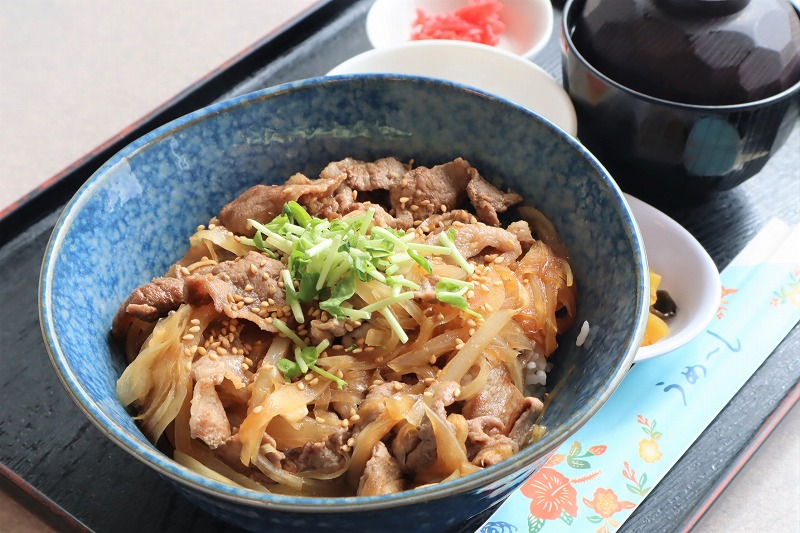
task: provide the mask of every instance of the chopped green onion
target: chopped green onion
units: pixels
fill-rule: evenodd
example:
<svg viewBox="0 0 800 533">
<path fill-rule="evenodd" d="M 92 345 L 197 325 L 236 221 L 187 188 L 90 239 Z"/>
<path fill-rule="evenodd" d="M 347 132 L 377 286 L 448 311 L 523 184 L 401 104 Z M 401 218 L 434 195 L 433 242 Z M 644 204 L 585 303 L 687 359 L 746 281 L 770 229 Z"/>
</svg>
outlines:
<svg viewBox="0 0 800 533">
<path fill-rule="evenodd" d="M 398 286 L 410 288 L 413 290 L 420 290 L 420 285 L 407 279 L 402 276 L 388 276 L 386 279 L 386 283 L 391 286 Z"/>
<path fill-rule="evenodd" d="M 471 315 L 479 318 L 483 318 L 483 316 L 469 308 L 466 298 L 462 294 L 446 292 L 436 292 L 436 298 L 440 301 L 453 306 Z"/>
<path fill-rule="evenodd" d="M 342 306 L 339 311 L 346 317 L 355 320 L 367 320 L 371 318 L 371 313 L 358 309 Z"/>
<path fill-rule="evenodd" d="M 292 242 L 288 239 L 276 233 L 260 223 L 252 219 L 248 219 L 248 220 L 258 232 L 259 231 L 268 237 L 267 242 L 286 254 L 291 254 L 292 250 Z"/>
<path fill-rule="evenodd" d="M 357 219 L 356 220 L 360 225 L 358 230 L 358 234 L 362 236 L 366 235 L 366 233 L 374 217 L 375 212 L 375 208 L 369 208 L 365 214 Z"/>
<path fill-rule="evenodd" d="M 294 235 L 299 236 L 303 235 L 306 230 L 305 228 L 294 224 L 288 223 L 282 226 L 282 229 Z"/>
<path fill-rule="evenodd" d="M 295 362 L 288 359 L 282 359 L 277 362 L 277 366 L 280 371 L 284 376 L 287 381 L 290 382 L 296 377 L 302 374 L 299 365 Z"/>
<path fill-rule="evenodd" d="M 440 255 L 450 255 L 451 251 L 448 247 L 444 246 L 428 245 L 428 244 L 412 242 L 413 243 L 408 243 L 408 247 L 413 250 L 419 253 L 433 254 Z"/>
<path fill-rule="evenodd" d="M 393 254 L 388 257 L 389 262 L 394 265 L 402 265 L 413 261 L 410 255 L 406 252 L 399 253 Z"/>
<path fill-rule="evenodd" d="M 456 261 L 460 267 L 470 275 L 474 274 L 474 266 L 467 261 L 461 254 L 456 247 L 454 242 L 455 236 L 455 232 L 452 227 L 447 233 L 443 232 L 439 234 L 439 240 L 442 245 L 450 249 L 450 254 Z"/>
<path fill-rule="evenodd" d="M 367 272 L 369 276 L 383 283 L 385 283 L 386 277 L 380 272 L 374 266 L 371 268 L 369 268 Z"/>
<path fill-rule="evenodd" d="M 331 343 L 325 339 L 315 347 L 296 347 L 294 351 L 295 358 L 294 362 L 285 358 L 278 361 L 277 365 L 279 370 L 283 373 L 287 381 L 291 382 L 294 378 L 306 373 L 310 370 L 318 370 L 316 363 L 320 355 Z M 347 384 L 338 378 L 328 378 L 339 383 L 340 389 Z M 324 377 L 328 377 L 326 372 Z"/>
<path fill-rule="evenodd" d="M 343 278 L 332 290 L 329 299 L 320 302 L 319 307 L 333 316 L 337 318 L 345 318 L 346 315 L 341 305 L 355 294 L 355 280 L 352 274 Z"/>
<path fill-rule="evenodd" d="M 289 201 L 284 205 L 283 212 L 289 216 L 301 227 L 308 228 L 312 222 L 312 218 L 302 206 L 295 201 Z"/>
<path fill-rule="evenodd" d="M 329 250 L 330 250 L 324 264 L 318 280 L 315 287 L 318 292 L 325 286 L 325 281 L 333 264 L 337 258 L 338 254 L 338 249 L 341 244 L 342 236 L 338 236 L 332 241 L 332 245 Z"/>
<path fill-rule="evenodd" d="M 342 262 L 331 270 L 331 271 L 327 277 L 326 283 L 329 287 L 334 286 L 346 275 L 352 271 L 353 264 L 352 259 L 349 254 L 344 256 Z"/>
<path fill-rule="evenodd" d="M 472 290 L 474 287 L 474 283 L 456 279 L 447 277 L 440 277 L 436 285 L 436 290 L 451 291 L 456 291 L 460 289 L 468 290 Z"/>
<path fill-rule="evenodd" d="M 310 365 L 310 369 L 315 372 L 328 379 L 335 382 L 339 390 L 347 387 L 347 382 L 330 373 L 314 364 L 315 365 Z"/>
<path fill-rule="evenodd" d="M 309 369 L 303 353 L 306 350 L 310 350 L 314 351 L 314 348 L 306 348 L 302 349 L 297 346 L 294 351 L 295 357 L 295 361 L 299 368 L 302 374 L 307 373 Z"/>
<path fill-rule="evenodd" d="M 320 354 L 330 346 L 330 341 L 326 339 L 324 339 L 315 347 L 318 356 Z"/>
<path fill-rule="evenodd" d="M 370 313 L 374 311 L 377 311 L 390 306 L 396 303 L 409 300 L 413 298 L 413 293 L 409 291 L 396 295 L 378 301 L 361 308 L 361 311 Z"/>
<path fill-rule="evenodd" d="M 277 318 L 273 318 L 272 324 L 283 334 L 290 339 L 297 345 L 304 349 L 308 345 L 294 332 L 290 329 L 288 327 L 284 322 Z"/>
<path fill-rule="evenodd" d="M 299 290 L 298 291 L 298 295 L 301 302 L 308 303 L 317 297 L 318 293 L 315 288 L 318 277 L 318 274 L 308 273 L 301 277 Z"/>
<path fill-rule="evenodd" d="M 437 300 L 448 304 L 458 308 L 474 316 L 482 318 L 480 314 L 471 310 L 468 305 L 467 299 L 464 295 L 468 290 L 472 290 L 474 286 L 473 282 L 468 282 L 461 280 L 445 277 L 440 278 L 435 287 Z"/>
<path fill-rule="evenodd" d="M 399 238 L 391 232 L 379 226 L 374 226 L 371 231 L 372 235 L 376 234 L 388 240 L 396 245 L 399 249 L 403 251 L 408 248 L 408 244 Z"/>
<path fill-rule="evenodd" d="M 417 252 L 412 249 L 408 249 L 407 252 L 409 256 L 427 272 L 432 275 L 432 267 L 429 261 L 423 257 L 418 254 Z"/>
<path fill-rule="evenodd" d="M 390 309 L 384 308 L 379 311 L 385 318 L 389 324 L 394 333 L 398 336 L 399 340 L 404 344 L 408 341 L 408 336 L 400 325 L 397 319 Z"/>
<path fill-rule="evenodd" d="M 306 251 L 307 256 L 312 257 L 316 255 L 320 254 L 328 249 L 333 243 L 333 239 L 327 238 L 307 250 Z"/>
<path fill-rule="evenodd" d="M 301 324 L 304 323 L 304 317 L 302 309 L 298 300 L 298 295 L 294 287 L 294 283 L 288 270 L 284 269 L 281 273 L 284 284 L 286 299 L 289 304 L 296 321 Z"/>
<path fill-rule="evenodd" d="M 371 208 L 358 217 L 329 220 L 313 217 L 295 200 L 283 205 L 282 213 L 266 224 L 250 219 L 255 232 L 253 239 L 239 238 L 243 244 L 252 246 L 287 264 L 279 277 L 285 287 L 285 298 L 296 322 L 302 324 L 305 319 L 302 304 L 318 301 L 319 308 L 339 320 L 365 320 L 371 318 L 373 312 L 379 311 L 402 343 L 409 339 L 390 307 L 413 299 L 413 291 L 420 290 L 420 285 L 400 274 L 416 263 L 428 273 L 434 273 L 429 256 L 449 256 L 470 275 L 474 273 L 474 266 L 463 257 L 455 246 L 456 233 L 453 227 L 441 233 L 437 245 L 415 242 L 416 234 L 374 225 L 375 209 Z M 273 318 L 273 323 L 278 331 L 292 340 L 297 347 L 294 360 L 280 360 L 279 365 L 285 376 L 295 377 L 314 369 L 317 357 L 330 343 L 310 348 L 284 321 Z M 473 287 L 472 283 L 452 278 L 439 278 L 436 287 L 436 299 L 476 316 L 481 316 L 469 309 L 465 293 Z M 381 300 L 356 310 L 350 300 L 356 293 L 356 284 L 374 281 L 386 285 L 389 291 Z M 343 386 L 344 381 L 325 372 L 324 376 Z"/>
<path fill-rule="evenodd" d="M 263 252 L 267 253 L 271 258 L 276 259 L 279 257 L 274 251 L 267 247 L 266 243 L 263 241 L 263 237 L 260 231 L 257 231 L 252 239 L 244 237 L 239 237 L 239 242 L 243 244 L 248 246 L 252 246 Z"/>
</svg>

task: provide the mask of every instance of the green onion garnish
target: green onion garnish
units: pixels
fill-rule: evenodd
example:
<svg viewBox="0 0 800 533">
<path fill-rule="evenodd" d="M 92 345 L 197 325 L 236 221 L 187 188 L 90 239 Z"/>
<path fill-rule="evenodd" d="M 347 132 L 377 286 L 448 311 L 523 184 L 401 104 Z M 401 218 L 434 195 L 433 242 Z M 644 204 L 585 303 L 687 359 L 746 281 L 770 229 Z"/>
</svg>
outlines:
<svg viewBox="0 0 800 533">
<path fill-rule="evenodd" d="M 456 234 L 454 229 L 450 228 L 448 232 L 443 232 L 439 234 L 439 240 L 442 245 L 450 250 L 450 254 L 462 269 L 466 271 L 471 276 L 474 272 L 474 268 L 461 254 L 455 246 L 455 236 Z"/>
<path fill-rule="evenodd" d="M 241 237 L 240 241 L 286 263 L 280 274 L 285 289 L 286 301 L 296 322 L 302 324 L 305 320 L 302 304 L 318 301 L 319 308 L 338 320 L 366 320 L 376 312 L 381 313 L 392 330 L 404 344 L 409 339 L 391 308 L 413 298 L 413 293 L 421 286 L 402 275 L 416 263 L 431 275 L 433 271 L 430 256 L 449 256 L 471 276 L 475 267 L 463 257 L 455 246 L 456 233 L 454 227 L 439 234 L 438 245 L 414 242 L 416 234 L 374 225 L 375 210 L 371 209 L 358 217 L 329 220 L 313 217 L 298 202 L 290 201 L 285 204 L 280 215 L 267 224 L 249 220 L 256 232 L 251 239 Z M 283 321 L 273 317 L 272 324 L 297 346 L 293 359 L 282 359 L 277 366 L 289 381 L 312 370 L 344 387 L 343 380 L 316 366 L 317 357 L 324 347 L 310 347 Z M 481 316 L 469 309 L 465 294 L 474 286 L 470 282 L 449 278 L 440 278 L 436 285 L 436 299 L 476 316 Z M 357 283 L 384 283 L 389 290 L 382 299 L 360 309 L 354 308 L 350 300 L 356 293 Z"/>
</svg>

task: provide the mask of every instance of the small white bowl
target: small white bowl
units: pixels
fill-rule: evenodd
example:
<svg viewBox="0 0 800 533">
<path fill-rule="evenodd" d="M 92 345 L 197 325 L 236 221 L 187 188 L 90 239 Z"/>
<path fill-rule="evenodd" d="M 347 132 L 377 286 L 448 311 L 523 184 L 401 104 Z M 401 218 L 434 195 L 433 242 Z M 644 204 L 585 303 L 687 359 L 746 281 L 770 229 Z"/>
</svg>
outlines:
<svg viewBox="0 0 800 533">
<path fill-rule="evenodd" d="M 662 276 L 660 288 L 668 291 L 677 304 L 678 310 L 675 316 L 667 319 L 671 331 L 665 338 L 651 345 L 640 347 L 635 358 L 635 362 L 666 354 L 686 344 L 705 330 L 717 312 L 721 296 L 720 276 L 716 265 L 703 247 L 685 228 L 657 209 L 627 194 L 625 196 L 643 237 L 650 270 Z"/>
<path fill-rule="evenodd" d="M 532 57 L 544 47 L 550 39 L 553 29 L 553 10 L 550 0 L 503 0 L 503 8 L 499 16 L 506 26 L 505 30 L 500 36 L 498 47 L 524 57 Z M 467 4 L 467 0 L 376 0 L 369 12 L 366 21 L 367 37 L 374 48 L 381 48 L 410 41 L 412 25 L 416 19 L 416 9 L 422 9 L 430 14 L 451 13 Z"/>
<path fill-rule="evenodd" d="M 391 47 L 371 50 L 355 56 L 332 69 L 327 75 L 370 73 L 385 73 L 414 75 L 442 79 L 470 86 L 504 98 L 524 107 L 542 116 L 574 137 L 577 131 L 577 122 L 574 107 L 568 95 L 554 79 L 542 69 L 533 63 L 504 50 L 479 44 L 460 41 L 436 40 L 401 43 Z"/>
</svg>

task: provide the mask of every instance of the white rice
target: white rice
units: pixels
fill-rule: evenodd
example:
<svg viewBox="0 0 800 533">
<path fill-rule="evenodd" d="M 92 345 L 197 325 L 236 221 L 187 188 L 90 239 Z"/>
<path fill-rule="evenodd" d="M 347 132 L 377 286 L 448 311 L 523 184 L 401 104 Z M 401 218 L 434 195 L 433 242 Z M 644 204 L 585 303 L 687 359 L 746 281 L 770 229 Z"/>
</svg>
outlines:
<svg viewBox="0 0 800 533">
<path fill-rule="evenodd" d="M 547 379 L 546 369 L 548 365 L 546 358 L 540 354 L 535 352 L 531 354 L 531 359 L 525 366 L 525 381 L 526 385 L 546 385 L 546 377 Z"/>
<path fill-rule="evenodd" d="M 590 328 L 588 321 L 584 321 L 582 325 L 579 333 L 576 339 L 576 346 L 580 347 L 584 344 L 589 334 Z"/>
</svg>

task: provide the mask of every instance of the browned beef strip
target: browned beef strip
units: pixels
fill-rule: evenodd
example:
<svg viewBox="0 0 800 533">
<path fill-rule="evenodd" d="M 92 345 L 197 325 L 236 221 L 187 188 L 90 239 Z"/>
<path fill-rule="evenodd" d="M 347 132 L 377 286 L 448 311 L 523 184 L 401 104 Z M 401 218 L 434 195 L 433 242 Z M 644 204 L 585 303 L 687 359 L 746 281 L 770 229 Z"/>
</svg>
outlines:
<svg viewBox="0 0 800 533">
<path fill-rule="evenodd" d="M 395 434 L 391 441 L 392 453 L 401 465 L 405 464 L 407 455 L 416 448 L 420 441 L 418 428 L 412 424 L 405 421 L 401 421 L 396 428 Z"/>
<path fill-rule="evenodd" d="M 248 383 L 248 379 L 245 375 L 241 366 L 244 360 L 244 355 L 229 355 L 216 355 L 213 359 L 207 355 L 202 356 L 193 362 L 191 372 L 192 378 L 196 381 L 207 379 L 214 383 L 214 385 L 220 385 L 224 379 L 229 379 L 236 389 L 244 388 Z"/>
<path fill-rule="evenodd" d="M 437 228 L 449 227 L 455 222 L 459 222 L 465 224 L 474 224 L 478 222 L 474 215 L 463 209 L 454 209 L 454 210 L 443 213 L 434 214 L 428 217 L 421 222 L 420 227 L 424 231 L 431 231 Z"/>
<path fill-rule="evenodd" d="M 301 201 L 306 198 L 324 198 L 330 196 L 337 187 L 346 177 L 346 173 L 338 173 L 329 177 L 312 180 L 300 174 L 295 174 L 283 185 L 257 185 L 249 189 L 237 198 L 223 207 L 218 217 L 221 223 L 228 229 L 238 234 L 251 236 L 255 233 L 254 229 L 248 227 L 247 219 L 253 219 L 263 223 L 271 221 L 274 217 L 280 214 L 285 203 L 291 200 Z"/>
<path fill-rule="evenodd" d="M 515 235 L 502 228 L 486 225 L 482 223 L 468 224 L 454 228 L 456 230 L 455 245 L 464 258 L 469 259 L 488 252 L 496 253 L 503 258 L 503 264 L 510 264 L 522 254 L 521 246 Z M 428 236 L 426 243 L 439 245 L 439 235 L 444 228 L 439 228 Z"/>
<path fill-rule="evenodd" d="M 503 423 L 502 434 L 508 435 L 513 425 L 525 407 L 525 402 L 522 394 L 512 381 L 510 373 L 505 365 L 500 364 L 490 369 L 487 382 L 483 389 L 475 396 L 463 403 L 462 413 L 468 420 L 483 416 L 495 416 Z"/>
<path fill-rule="evenodd" d="M 379 442 L 373 447 L 371 458 L 367 461 L 364 472 L 359 481 L 357 496 L 371 496 L 395 493 L 404 490 L 402 473 L 399 463 L 389 452 L 383 442 Z"/>
<path fill-rule="evenodd" d="M 285 295 L 277 283 L 284 264 L 252 250 L 245 256 L 221 263 L 212 269 L 210 273 L 190 276 L 185 279 L 184 300 L 191 305 L 202 305 L 213 303 L 216 310 L 232 318 L 240 318 L 253 322 L 266 331 L 276 331 L 275 327 L 266 321 L 262 314 L 253 311 L 253 308 L 273 310 L 284 306 Z"/>
<path fill-rule="evenodd" d="M 331 473 L 343 468 L 347 460 L 340 449 L 349 438 L 350 432 L 344 428 L 340 428 L 327 438 L 320 441 L 310 442 L 301 447 L 285 451 L 284 469 L 290 472 L 296 473 L 308 471 L 317 471 L 323 473 Z"/>
<path fill-rule="evenodd" d="M 412 226 L 402 221 L 397 219 L 387 212 L 385 208 L 380 205 L 369 202 L 356 202 L 351 204 L 341 212 L 347 213 L 341 218 L 352 218 L 360 216 L 366 213 L 368 209 L 374 209 L 373 219 L 373 223 L 379 226 L 405 230 Z"/>
<path fill-rule="evenodd" d="M 406 455 L 405 468 L 410 471 L 419 472 L 425 471 L 435 462 L 437 455 L 437 449 L 435 436 L 432 425 L 429 419 L 425 418 L 420 425 L 418 435 L 419 442 L 415 448 Z"/>
<path fill-rule="evenodd" d="M 359 407 L 358 413 L 360 418 L 359 427 L 364 427 L 379 417 L 386 410 L 385 400 L 397 392 L 396 386 L 402 390 L 406 387 L 404 383 L 393 381 L 387 381 L 377 385 L 370 386 L 369 391 Z"/>
<path fill-rule="evenodd" d="M 527 252 L 534 242 L 534 239 L 527 221 L 523 220 L 519 220 L 509 224 L 507 231 L 516 237 L 520 244 L 523 252 Z"/>
<path fill-rule="evenodd" d="M 404 174 L 398 187 L 393 187 L 390 191 L 390 202 L 396 213 L 396 217 L 405 224 L 409 224 L 415 220 L 423 220 L 437 213 L 442 213 L 442 206 L 448 211 L 456 208 L 466 200 L 466 187 L 471 178 L 467 170 L 471 168 L 466 160 L 459 158 L 451 162 L 429 168 L 423 166 L 417 167 Z M 400 198 L 408 198 L 408 202 L 401 202 Z"/>
<path fill-rule="evenodd" d="M 372 162 L 364 162 L 349 158 L 339 161 L 330 163 L 321 171 L 320 178 L 326 180 L 342 180 L 331 196 L 325 198 L 319 197 L 310 199 L 304 198 L 303 202 L 309 213 L 315 216 L 324 216 L 330 219 L 349 213 L 355 210 L 367 210 L 362 201 L 356 201 L 357 192 L 368 192 L 380 190 L 389 190 L 397 185 L 406 169 L 404 165 L 394 158 L 385 158 Z M 394 219 L 378 204 L 372 205 L 381 213 L 376 213 L 376 222 L 395 227 L 393 223 Z"/>
<path fill-rule="evenodd" d="M 196 382 L 191 402 L 189 426 L 191 437 L 199 439 L 206 443 L 211 449 L 215 449 L 224 444 L 231 436 L 231 428 L 223 406 L 216 391 L 214 382 L 209 377 Z"/>
<path fill-rule="evenodd" d="M 430 419 L 426 416 L 421 423 L 418 435 L 419 443 L 406 457 L 405 468 L 419 473 L 427 469 L 435 462 L 437 455 L 437 451 L 435 435 Z M 455 402 L 460 389 L 459 383 L 450 381 L 436 382 L 429 387 L 428 391 L 433 392 L 430 408 L 446 420 L 447 415 L 444 408 Z"/>
<path fill-rule="evenodd" d="M 284 453 L 277 450 L 277 444 L 274 438 L 267 433 L 264 433 L 262 437 L 262 446 L 259 452 L 264 454 L 265 458 L 274 465 L 280 467 L 286 456 Z M 241 443 L 239 446 L 239 452 L 236 456 L 237 463 L 241 464 Z"/>
<path fill-rule="evenodd" d="M 473 464 L 484 467 L 494 465 L 519 451 L 519 446 L 513 439 L 503 434 L 504 425 L 502 420 L 495 416 L 485 415 L 467 420 L 468 431 L 467 443 L 467 456 Z"/>
<path fill-rule="evenodd" d="M 345 166 L 345 170 L 347 174 L 346 182 L 349 187 L 358 191 L 390 190 L 394 187 L 398 185 L 406 171 L 406 167 L 401 162 L 394 158 L 380 158 L 374 162 L 364 162 L 347 159 L 340 163 L 348 162 Z"/>
<path fill-rule="evenodd" d="M 319 218 L 324 218 L 330 220 L 340 218 L 342 210 L 335 197 L 331 196 L 324 197 L 308 197 L 299 202 L 306 210 L 310 215 Z"/>
<path fill-rule="evenodd" d="M 434 410 L 446 417 L 446 414 L 444 408 L 453 404 L 460 393 L 461 388 L 459 384 L 453 381 L 436 381 L 427 389 L 433 394 L 431 404 Z"/>
<path fill-rule="evenodd" d="M 317 345 L 324 340 L 331 342 L 336 338 L 343 336 L 346 332 L 345 326 L 345 322 L 334 318 L 332 318 L 326 321 L 315 319 L 310 322 L 310 336 L 313 343 Z"/>
<path fill-rule="evenodd" d="M 499 221 L 497 213 L 506 211 L 509 207 L 523 201 L 522 197 L 515 193 L 505 193 L 498 189 L 493 185 L 481 177 L 475 169 L 471 169 L 470 174 L 472 179 L 466 186 L 467 194 L 476 210 L 478 219 L 483 222 L 495 226 L 499 225 Z"/>
<path fill-rule="evenodd" d="M 183 280 L 177 278 L 161 277 L 155 279 L 151 282 L 136 288 L 122 304 L 116 314 L 112 322 L 112 333 L 116 339 L 122 338 L 127 332 L 131 318 L 137 318 L 144 321 L 152 322 L 167 315 L 169 311 L 177 309 L 183 302 Z"/>
<path fill-rule="evenodd" d="M 523 404 L 523 411 L 519 416 L 509 434 L 509 436 L 517 445 L 520 449 L 529 443 L 536 423 L 544 408 L 543 404 L 539 399 L 532 397 L 525 397 Z"/>
<path fill-rule="evenodd" d="M 425 277 L 419 284 L 421 288 L 413 292 L 414 299 L 424 302 L 431 302 L 436 300 L 436 291 L 435 287 L 439 277 L 434 275 Z"/>
</svg>

